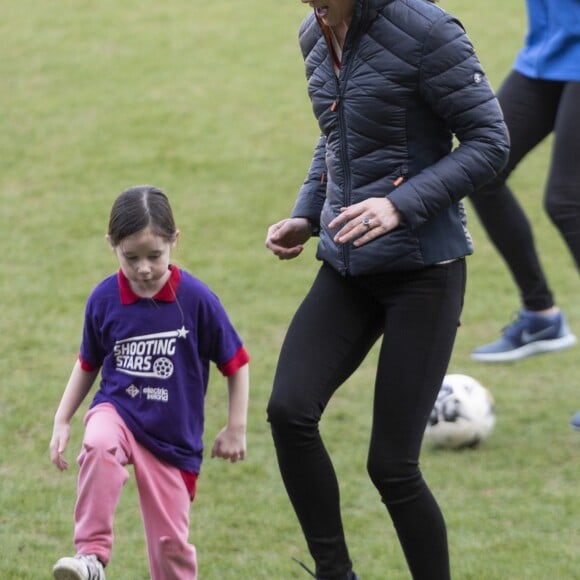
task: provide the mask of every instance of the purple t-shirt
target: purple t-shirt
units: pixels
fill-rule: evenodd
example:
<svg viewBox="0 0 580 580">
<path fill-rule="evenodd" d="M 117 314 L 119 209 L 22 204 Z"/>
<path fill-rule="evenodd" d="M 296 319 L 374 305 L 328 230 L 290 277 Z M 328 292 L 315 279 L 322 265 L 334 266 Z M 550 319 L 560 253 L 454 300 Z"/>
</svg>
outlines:
<svg viewBox="0 0 580 580">
<path fill-rule="evenodd" d="M 218 298 L 205 284 L 183 270 L 171 265 L 171 277 L 161 291 L 153 298 L 141 298 L 133 292 L 121 271 L 103 280 L 94 290 L 87 301 L 82 341 L 79 358 L 85 371 L 101 367 L 101 383 L 90 407 L 107 402 L 114 406 L 138 441 L 160 459 L 185 471 L 199 473 L 203 451 L 204 401 L 209 378 L 210 362 L 215 363 L 225 377 L 231 375 L 248 362 L 249 357 Z"/>
</svg>

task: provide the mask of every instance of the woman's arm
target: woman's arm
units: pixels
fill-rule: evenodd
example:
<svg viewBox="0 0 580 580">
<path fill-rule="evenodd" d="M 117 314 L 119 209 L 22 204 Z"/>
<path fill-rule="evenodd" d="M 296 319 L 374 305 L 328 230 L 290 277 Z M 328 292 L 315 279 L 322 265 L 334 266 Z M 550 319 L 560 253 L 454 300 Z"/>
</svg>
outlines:
<svg viewBox="0 0 580 580">
<path fill-rule="evenodd" d="M 407 225 L 413 229 L 419 227 L 443 209 L 476 191 L 494 178 L 507 162 L 509 151 L 509 137 L 501 109 L 472 45 L 460 23 L 450 15 L 443 13 L 441 19 L 435 23 L 424 43 L 424 53 L 421 59 L 419 74 L 419 90 L 423 99 L 441 119 L 458 140 L 458 146 L 451 152 L 389 193 L 388 197 L 403 216 Z"/>
</svg>

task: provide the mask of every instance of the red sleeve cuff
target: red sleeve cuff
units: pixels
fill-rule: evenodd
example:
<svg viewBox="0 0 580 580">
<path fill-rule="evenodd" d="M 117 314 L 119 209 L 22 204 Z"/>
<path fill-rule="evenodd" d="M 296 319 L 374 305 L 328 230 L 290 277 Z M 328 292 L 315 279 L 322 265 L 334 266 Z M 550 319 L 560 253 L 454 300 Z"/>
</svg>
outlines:
<svg viewBox="0 0 580 580">
<path fill-rule="evenodd" d="M 233 375 L 236 371 L 249 362 L 250 357 L 244 346 L 241 346 L 234 356 L 226 363 L 221 365 L 217 365 L 219 370 L 223 375 L 227 377 Z"/>
<path fill-rule="evenodd" d="M 92 372 L 98 370 L 100 367 L 100 365 L 93 365 L 84 360 L 83 359 L 79 353 L 78 359 L 82 370 L 86 372 Z"/>
</svg>

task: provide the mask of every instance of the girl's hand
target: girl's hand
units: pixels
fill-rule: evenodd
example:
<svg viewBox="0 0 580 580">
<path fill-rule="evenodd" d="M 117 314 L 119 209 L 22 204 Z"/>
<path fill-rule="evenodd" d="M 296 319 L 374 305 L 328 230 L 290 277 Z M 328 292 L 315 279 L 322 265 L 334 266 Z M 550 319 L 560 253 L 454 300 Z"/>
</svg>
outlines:
<svg viewBox="0 0 580 580">
<path fill-rule="evenodd" d="M 62 471 L 68 469 L 68 463 L 63 455 L 67 447 L 70 436 L 70 426 L 68 423 L 62 424 L 57 424 L 55 423 L 50 444 L 50 449 L 51 461 L 55 464 L 58 469 Z"/>
<path fill-rule="evenodd" d="M 269 227 L 265 243 L 266 247 L 282 260 L 292 259 L 298 256 L 304 248 L 304 245 L 312 235 L 312 231 L 310 223 L 306 218 L 287 218 Z"/>
<path fill-rule="evenodd" d="M 217 457 L 235 462 L 245 459 L 246 453 L 246 435 L 245 428 L 236 428 L 225 427 L 220 432 L 216 438 L 211 451 L 211 457 Z"/>
<path fill-rule="evenodd" d="M 329 223 L 329 229 L 341 227 L 334 237 L 334 241 L 338 243 L 345 243 L 354 240 L 353 246 L 361 246 L 394 229 L 403 221 L 400 213 L 390 200 L 386 198 L 371 198 L 362 202 L 341 209 L 341 214 Z"/>
</svg>

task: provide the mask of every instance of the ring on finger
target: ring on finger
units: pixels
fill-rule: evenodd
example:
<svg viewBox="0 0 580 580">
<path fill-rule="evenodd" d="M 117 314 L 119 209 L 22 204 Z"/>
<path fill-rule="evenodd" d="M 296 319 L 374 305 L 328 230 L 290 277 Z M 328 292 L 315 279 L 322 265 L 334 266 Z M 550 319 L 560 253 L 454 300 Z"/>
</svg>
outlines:
<svg viewBox="0 0 580 580">
<path fill-rule="evenodd" d="M 368 229 L 370 229 L 370 223 L 371 221 L 369 217 L 365 216 L 362 220 L 362 225 Z"/>
</svg>

